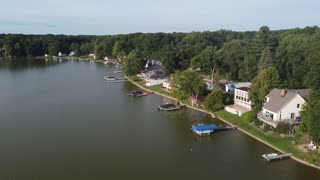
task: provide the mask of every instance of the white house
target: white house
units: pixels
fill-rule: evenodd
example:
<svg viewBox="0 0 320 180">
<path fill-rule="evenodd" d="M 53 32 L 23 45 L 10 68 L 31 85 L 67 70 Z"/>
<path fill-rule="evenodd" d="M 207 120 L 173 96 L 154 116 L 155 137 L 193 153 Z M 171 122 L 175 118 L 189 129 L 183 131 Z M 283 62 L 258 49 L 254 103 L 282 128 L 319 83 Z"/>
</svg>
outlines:
<svg viewBox="0 0 320 180">
<path fill-rule="evenodd" d="M 105 63 L 112 64 L 110 63 L 115 63 L 116 59 L 112 56 L 105 56 L 103 60 L 107 62 Z"/>
<path fill-rule="evenodd" d="M 87 56 L 94 59 L 96 59 L 96 58 L 95 54 L 92 53 Z"/>
<path fill-rule="evenodd" d="M 172 85 L 170 81 L 164 81 L 162 84 L 163 89 L 170 92 L 171 91 L 173 90 Z"/>
<path fill-rule="evenodd" d="M 144 80 L 146 81 L 145 82 L 146 86 L 152 86 L 162 84 L 164 84 L 162 83 L 168 81 L 168 78 L 148 78 Z"/>
<path fill-rule="evenodd" d="M 253 105 L 249 98 L 249 92 L 250 88 L 246 87 L 242 87 L 240 88 L 236 88 L 234 91 L 234 104 L 229 106 L 225 106 L 225 110 L 231 113 L 235 114 L 239 116 L 242 116 L 243 114 L 252 110 L 252 105 Z"/>
<path fill-rule="evenodd" d="M 303 107 L 306 102 L 306 99 L 310 91 L 309 89 L 291 89 L 287 90 L 283 89 L 278 89 L 274 88 L 266 97 L 266 100 L 261 112 L 259 112 L 257 116 L 259 120 L 274 127 L 276 127 L 279 122 L 284 122 L 290 125 L 294 125 L 302 123 L 301 116 L 300 118 L 300 113 Z"/>
<path fill-rule="evenodd" d="M 76 52 L 75 51 L 71 51 L 69 54 L 70 58 L 71 57 L 76 55 Z"/>
</svg>

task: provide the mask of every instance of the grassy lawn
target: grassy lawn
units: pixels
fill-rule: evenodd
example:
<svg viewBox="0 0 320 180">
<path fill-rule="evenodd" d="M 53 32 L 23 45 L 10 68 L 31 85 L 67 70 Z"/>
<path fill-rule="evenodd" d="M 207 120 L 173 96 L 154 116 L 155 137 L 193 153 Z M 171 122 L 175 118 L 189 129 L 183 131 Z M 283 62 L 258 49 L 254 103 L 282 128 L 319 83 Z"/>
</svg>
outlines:
<svg viewBox="0 0 320 180">
<path fill-rule="evenodd" d="M 311 152 L 305 153 L 297 149 L 296 144 L 296 142 L 299 142 L 299 139 L 295 137 L 282 137 L 276 134 L 271 134 L 266 132 L 262 129 L 255 126 L 247 123 L 243 121 L 240 117 L 230 113 L 223 110 L 215 112 L 216 115 L 227 121 L 236 125 L 248 133 L 274 146 L 280 149 L 285 152 L 291 153 L 296 157 L 300 159 L 316 165 L 319 166 L 320 164 L 320 158 L 319 153 L 313 152 Z"/>
</svg>

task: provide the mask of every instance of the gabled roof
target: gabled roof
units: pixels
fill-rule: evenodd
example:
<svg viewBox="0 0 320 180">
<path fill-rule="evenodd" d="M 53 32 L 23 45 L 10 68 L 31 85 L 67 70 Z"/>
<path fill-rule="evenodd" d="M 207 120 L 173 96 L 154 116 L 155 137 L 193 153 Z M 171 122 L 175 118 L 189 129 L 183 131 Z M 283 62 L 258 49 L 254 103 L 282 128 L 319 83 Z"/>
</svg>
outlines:
<svg viewBox="0 0 320 180">
<path fill-rule="evenodd" d="M 274 88 L 266 97 L 270 99 L 269 100 L 263 107 L 263 108 L 273 112 L 277 112 L 281 110 L 287 103 L 291 101 L 291 99 L 295 97 L 296 95 L 300 95 L 305 101 L 310 91 L 310 89 L 292 89 L 286 90 L 286 92 L 284 96 L 281 95 L 281 89 Z"/>
</svg>

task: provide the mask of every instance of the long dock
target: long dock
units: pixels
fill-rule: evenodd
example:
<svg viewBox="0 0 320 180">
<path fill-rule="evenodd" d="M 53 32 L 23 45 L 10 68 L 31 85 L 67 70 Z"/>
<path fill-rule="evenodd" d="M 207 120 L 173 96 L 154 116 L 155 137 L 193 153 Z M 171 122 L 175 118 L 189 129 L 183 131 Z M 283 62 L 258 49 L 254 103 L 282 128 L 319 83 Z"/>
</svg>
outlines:
<svg viewBox="0 0 320 180">
<path fill-rule="evenodd" d="M 285 154 L 280 154 L 275 156 L 271 156 L 265 155 L 264 158 L 269 161 L 276 160 L 281 160 L 288 157 L 292 156 L 292 154 L 290 153 L 283 153 Z"/>
</svg>

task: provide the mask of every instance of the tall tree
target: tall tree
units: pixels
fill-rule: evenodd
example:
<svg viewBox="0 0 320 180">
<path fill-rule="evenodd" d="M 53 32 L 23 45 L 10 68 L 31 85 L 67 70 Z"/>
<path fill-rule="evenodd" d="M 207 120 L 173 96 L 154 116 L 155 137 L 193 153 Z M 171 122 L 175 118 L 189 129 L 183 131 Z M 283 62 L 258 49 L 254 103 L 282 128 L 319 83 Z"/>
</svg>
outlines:
<svg viewBox="0 0 320 180">
<path fill-rule="evenodd" d="M 240 64 L 239 76 L 239 80 L 240 79 L 244 81 L 251 81 L 256 75 L 258 70 L 257 69 L 257 61 L 255 56 L 253 55 L 247 55 L 244 57 L 244 61 Z"/>
<path fill-rule="evenodd" d="M 225 66 L 224 68 L 226 68 L 229 73 L 229 78 L 232 79 L 238 79 L 238 76 L 239 66 L 243 59 L 243 49 L 240 40 L 232 40 L 231 42 L 225 43 L 222 49 L 223 49 L 223 62 Z"/>
<path fill-rule="evenodd" d="M 213 89 L 211 93 L 207 96 L 204 102 L 204 107 L 208 110 L 212 112 L 222 109 L 224 106 L 224 95 L 222 90 L 220 89 Z"/>
<path fill-rule="evenodd" d="M 270 68 L 260 71 L 258 75 L 253 79 L 251 87 L 249 93 L 249 97 L 252 102 L 253 102 L 254 106 L 254 110 L 257 111 L 261 110 L 262 105 L 263 101 L 264 103 L 265 97 L 269 92 L 271 90 L 274 88 L 279 87 L 280 83 L 280 80 L 278 72 L 274 67 L 270 67 Z"/>
<path fill-rule="evenodd" d="M 196 56 L 191 59 L 191 66 L 196 68 L 200 68 L 201 70 L 202 71 L 206 73 L 213 73 L 215 68 L 217 70 L 220 64 L 220 63 L 216 53 L 217 53 L 217 49 L 216 48 L 211 46 L 207 46 L 200 54 Z"/>
<path fill-rule="evenodd" d="M 123 69 L 126 75 L 135 75 L 139 73 L 143 70 L 143 65 L 144 67 L 145 61 L 141 57 L 141 53 L 137 51 L 133 51 L 124 59 L 123 64 Z"/>
<path fill-rule="evenodd" d="M 198 72 L 194 72 L 187 70 L 186 71 L 180 72 L 176 72 L 173 76 L 173 81 L 176 86 L 175 88 L 178 94 L 180 99 L 184 99 L 190 96 L 199 97 L 203 95 L 205 89 L 205 85 L 201 76 Z"/>
<path fill-rule="evenodd" d="M 272 55 L 270 48 L 266 47 L 263 51 L 259 61 L 259 71 L 264 70 L 272 66 L 273 65 L 272 58 L 273 60 Z"/>
<path fill-rule="evenodd" d="M 319 120 L 320 114 L 320 90 L 318 89 L 314 89 L 316 90 L 313 90 L 308 99 L 307 105 L 305 106 L 301 114 L 302 118 L 303 118 L 303 122 L 306 126 L 307 127 L 307 131 L 309 135 L 313 141 L 320 142 L 320 118 Z"/>
</svg>

